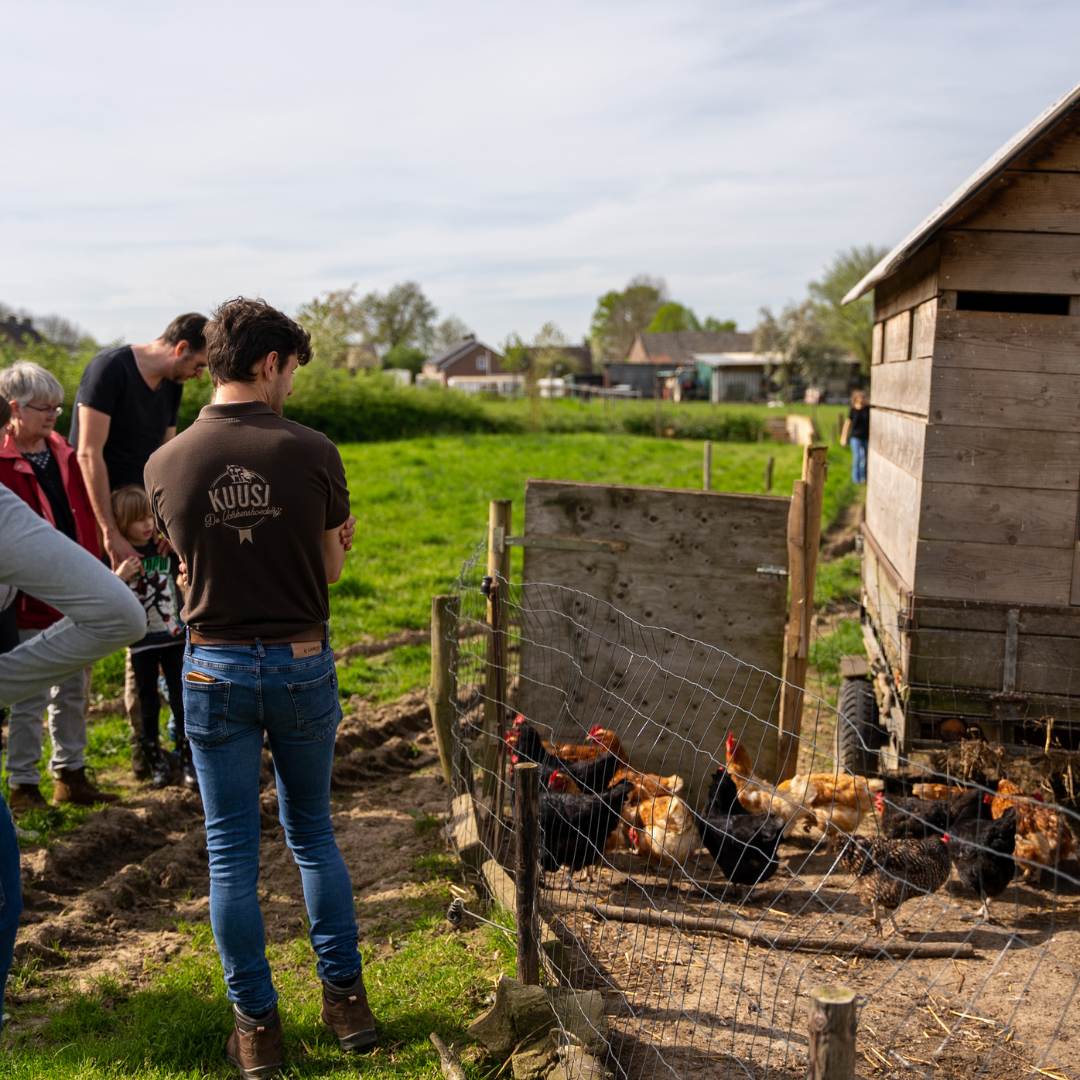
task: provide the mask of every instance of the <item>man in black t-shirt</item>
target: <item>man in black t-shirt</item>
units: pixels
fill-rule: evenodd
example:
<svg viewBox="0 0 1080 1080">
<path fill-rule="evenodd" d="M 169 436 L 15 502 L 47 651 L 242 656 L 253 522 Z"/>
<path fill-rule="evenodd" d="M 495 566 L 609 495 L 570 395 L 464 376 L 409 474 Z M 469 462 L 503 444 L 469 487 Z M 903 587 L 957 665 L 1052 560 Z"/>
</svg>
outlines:
<svg viewBox="0 0 1080 1080">
<path fill-rule="evenodd" d="M 137 553 L 115 524 L 110 497 L 111 492 L 132 483 L 142 484 L 144 467 L 152 452 L 175 435 L 183 381 L 200 377 L 206 366 L 205 317 L 194 312 L 176 317 L 159 339 L 143 345 L 114 347 L 101 352 L 86 366 L 77 392 L 69 442 L 75 447 L 108 555 L 114 569 Z"/>
</svg>

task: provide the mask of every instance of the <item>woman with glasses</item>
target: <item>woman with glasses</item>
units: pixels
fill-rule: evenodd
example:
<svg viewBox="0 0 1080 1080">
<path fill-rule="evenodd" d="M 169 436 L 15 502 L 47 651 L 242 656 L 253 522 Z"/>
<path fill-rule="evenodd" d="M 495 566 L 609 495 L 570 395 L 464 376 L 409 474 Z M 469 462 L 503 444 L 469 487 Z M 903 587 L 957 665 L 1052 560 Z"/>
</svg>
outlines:
<svg viewBox="0 0 1080 1080">
<path fill-rule="evenodd" d="M 12 416 L 0 449 L 0 481 L 61 533 L 96 557 L 100 557 L 100 545 L 95 518 L 74 449 L 54 429 L 64 395 L 63 387 L 51 373 L 33 362 L 20 362 L 0 371 L 0 398 L 10 403 Z M 117 801 L 118 796 L 99 791 L 85 776 L 87 671 L 82 671 L 50 689 L 11 706 L 6 762 L 11 795 L 8 803 L 17 814 L 47 803 L 40 790 L 39 764 L 42 752 L 42 718 L 47 707 L 53 749 L 50 767 L 56 780 L 54 801 L 87 804 Z M 14 603 L 20 641 L 26 641 L 61 619 L 59 611 L 20 591 Z"/>
</svg>

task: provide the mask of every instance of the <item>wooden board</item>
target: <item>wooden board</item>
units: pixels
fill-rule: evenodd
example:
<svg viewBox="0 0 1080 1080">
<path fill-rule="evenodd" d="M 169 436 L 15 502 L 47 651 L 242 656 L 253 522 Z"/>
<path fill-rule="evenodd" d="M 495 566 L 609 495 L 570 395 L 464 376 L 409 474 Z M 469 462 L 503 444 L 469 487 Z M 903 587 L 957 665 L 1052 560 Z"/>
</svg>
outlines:
<svg viewBox="0 0 1080 1080">
<path fill-rule="evenodd" d="M 872 335 L 872 352 L 871 363 L 874 365 L 881 363 L 883 359 L 883 337 L 884 323 L 877 323 L 873 326 Z"/>
<path fill-rule="evenodd" d="M 931 424 L 926 428 L 923 473 L 924 482 L 960 483 L 986 486 L 1019 487 L 1030 485 L 1045 489 L 1076 492 L 1080 481 L 1080 433 L 1054 431 L 1016 430 L 1004 428 L 959 427 Z"/>
<path fill-rule="evenodd" d="M 952 216 L 946 224 L 946 228 L 1064 234 L 1080 234 L 1080 173 L 1009 170 L 993 180 L 986 190 Z"/>
<path fill-rule="evenodd" d="M 1020 547 L 1055 547 L 1072 548 L 1076 531 L 1077 503 L 1075 494 L 1036 488 L 956 484 L 923 483 L 918 535 L 925 540 L 969 540 L 973 535 L 973 522 L 980 542 Z"/>
<path fill-rule="evenodd" d="M 1072 571 L 1072 550 L 1059 548 L 1013 547 L 978 542 L 920 540 L 917 548 L 914 592 L 929 597 L 999 601 L 1020 604 L 1069 604 Z M 978 522 L 972 522 L 973 535 L 977 534 Z"/>
<path fill-rule="evenodd" d="M 936 324 L 938 301 L 935 297 L 919 305 L 914 312 L 914 325 L 912 337 L 912 359 L 928 357 L 933 355 L 936 331 Z"/>
<path fill-rule="evenodd" d="M 1032 147 L 1014 161 L 1011 167 L 1015 169 L 1029 169 L 1080 172 L 1080 117 L 1075 110 L 1072 114 L 1058 122 L 1049 133 L 1045 135 Z"/>
<path fill-rule="evenodd" d="M 989 428 L 1010 428 L 1059 432 L 1080 432 L 1080 374 L 1005 371 L 940 367 L 933 368 L 929 410 L 931 423 Z"/>
<path fill-rule="evenodd" d="M 938 272 L 939 246 L 935 241 L 904 262 L 898 270 L 878 283 L 874 288 L 875 322 L 880 322 L 904 310 L 908 310 L 937 295 L 939 288 Z"/>
<path fill-rule="evenodd" d="M 1073 295 L 1080 280 L 1080 236 L 955 230 L 944 233 L 941 240 L 941 260 L 938 282 L 941 289 Z"/>
<path fill-rule="evenodd" d="M 927 417 L 929 408 L 932 361 L 927 358 L 887 364 L 882 364 L 872 368 L 870 399 L 872 405 L 920 416 Z"/>
<path fill-rule="evenodd" d="M 626 550 L 608 554 L 525 548 L 522 595 L 526 611 L 521 660 L 521 707 L 530 721 L 553 730 L 557 738 L 581 738 L 595 722 L 616 731 L 637 767 L 684 776 L 692 790 L 723 756 L 721 744 L 730 726 L 759 758 L 763 775 L 775 767 L 775 724 L 786 612 L 786 581 L 756 573 L 761 565 L 787 566 L 787 498 L 530 479 L 526 488 L 525 537 L 608 538 L 626 543 Z"/>
<path fill-rule="evenodd" d="M 939 601 L 930 598 L 914 597 L 913 602 L 915 624 L 918 629 L 962 630 L 1005 634 L 1008 605 L 1002 604 L 993 609 L 980 607 L 942 606 Z M 1021 633 L 1029 636 L 1080 637 L 1080 610 L 1067 607 L 1040 610 L 1025 606 L 1022 610 Z"/>
<path fill-rule="evenodd" d="M 934 366 L 1027 372 L 1080 374 L 1080 319 L 1063 316 L 1032 315 L 960 311 L 942 312 L 938 316 Z"/>
<path fill-rule="evenodd" d="M 882 408 L 874 407 L 871 416 L 869 447 L 871 451 L 917 478 L 922 476 L 924 448 L 927 426 L 923 420 Z"/>
<path fill-rule="evenodd" d="M 865 513 L 866 523 L 886 556 L 905 580 L 914 580 L 915 558 L 918 535 L 921 482 L 910 474 L 871 450 L 868 455 L 868 480 Z"/>
<path fill-rule="evenodd" d="M 904 361 L 910 359 L 911 326 L 911 310 L 905 310 L 885 321 L 884 342 L 884 363 L 890 363 Z"/>
<path fill-rule="evenodd" d="M 878 558 L 872 543 L 867 543 L 864 548 L 863 561 L 863 594 L 868 614 L 882 636 L 889 665 L 904 671 L 905 635 L 900 631 L 898 615 L 904 606 L 897 584 Z"/>
</svg>

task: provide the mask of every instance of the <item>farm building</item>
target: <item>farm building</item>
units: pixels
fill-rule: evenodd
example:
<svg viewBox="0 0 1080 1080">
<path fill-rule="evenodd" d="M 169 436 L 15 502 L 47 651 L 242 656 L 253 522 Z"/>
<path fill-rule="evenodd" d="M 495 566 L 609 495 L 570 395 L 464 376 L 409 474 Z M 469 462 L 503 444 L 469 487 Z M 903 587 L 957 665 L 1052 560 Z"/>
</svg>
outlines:
<svg viewBox="0 0 1080 1080">
<path fill-rule="evenodd" d="M 439 381 L 442 385 L 469 393 L 485 392 L 511 393 L 523 385 L 524 379 L 520 373 L 506 372 L 502 366 L 503 358 L 498 352 L 469 334 L 447 351 L 424 362 L 421 373 L 426 379 Z"/>
<path fill-rule="evenodd" d="M 945 718 L 965 716 L 991 740 L 1042 742 L 1046 718 L 1074 716 L 1080 682 L 1080 545 L 1078 539 L 1080 457 L 1080 85 L 1014 137 L 875 267 L 844 299 L 849 302 L 874 289 L 869 478 L 865 518 L 864 605 L 884 655 L 894 702 L 905 702 L 906 718 L 896 705 L 883 719 L 896 746 L 936 737 Z"/>
<path fill-rule="evenodd" d="M 20 345 L 27 341 L 36 344 L 41 343 L 44 339 L 40 333 L 34 328 L 32 320 L 28 317 L 19 318 L 12 316 L 5 320 L 0 320 L 0 343 Z"/>
</svg>

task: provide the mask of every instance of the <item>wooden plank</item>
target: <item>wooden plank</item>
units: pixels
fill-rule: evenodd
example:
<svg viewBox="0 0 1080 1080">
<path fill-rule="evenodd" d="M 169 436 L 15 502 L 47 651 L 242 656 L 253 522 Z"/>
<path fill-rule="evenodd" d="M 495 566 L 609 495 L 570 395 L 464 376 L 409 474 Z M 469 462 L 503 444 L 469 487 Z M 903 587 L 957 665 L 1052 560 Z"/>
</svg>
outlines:
<svg viewBox="0 0 1080 1080">
<path fill-rule="evenodd" d="M 919 540 L 916 557 L 915 592 L 930 597 L 1008 601 L 1020 604 L 1068 604 L 1071 587 L 1073 553 L 1068 549 L 1027 547 L 1014 554 L 1012 549 L 1000 545 L 975 542 Z"/>
<path fill-rule="evenodd" d="M 874 408 L 871 417 L 869 449 L 918 479 L 922 475 L 926 425 L 923 421 L 904 414 L 881 408 Z"/>
<path fill-rule="evenodd" d="M 928 416 L 930 397 L 932 361 L 929 357 L 895 363 L 882 364 L 872 368 L 870 398 L 872 406 L 877 406 L 924 417 Z"/>
<path fill-rule="evenodd" d="M 1075 605 L 1080 605 L 1080 539 L 1074 543 L 1073 558 L 1072 583 L 1070 595 L 1070 604 Z"/>
<path fill-rule="evenodd" d="M 884 362 L 889 363 L 908 360 L 910 356 L 911 326 L 911 310 L 905 310 L 885 321 L 884 342 Z"/>
<path fill-rule="evenodd" d="M 914 328 L 912 338 L 912 360 L 926 357 L 933 356 L 936 331 L 938 300 L 934 298 L 922 303 L 915 309 L 914 320 Z"/>
<path fill-rule="evenodd" d="M 944 233 L 941 242 L 941 262 L 938 280 L 941 288 L 953 290 L 1040 293 L 1072 295 L 1080 278 L 1080 236 L 955 230 Z"/>
<path fill-rule="evenodd" d="M 1041 373 L 938 367 L 933 368 L 930 398 L 930 418 L 932 423 L 987 428 L 1013 428 L 1031 431 L 1080 433 L 1080 374 Z M 1033 475 L 1041 463 L 1029 460 Z"/>
<path fill-rule="evenodd" d="M 1021 430 L 1000 427 L 992 428 L 955 427 L 934 423 L 926 428 L 923 474 L 924 482 L 964 483 L 993 487 L 1019 487 L 1036 484 L 1041 488 L 1076 492 L 1080 481 L 1080 435 L 1072 432 Z"/>
<path fill-rule="evenodd" d="M 1002 603 L 995 608 L 979 607 L 944 606 L 930 598 L 916 597 L 913 601 L 916 626 L 921 629 L 964 630 L 1004 634 L 1008 603 Z M 1025 605 L 1021 610 L 1021 632 L 1027 636 L 1080 637 L 1080 611 L 1064 607 L 1044 612 Z"/>
<path fill-rule="evenodd" d="M 981 542 L 1019 547 L 1051 547 L 1072 548 L 1076 533 L 1077 499 L 1059 491 L 1036 488 L 972 485 L 960 483 L 923 483 L 919 518 L 919 537 L 932 540 L 967 540 L 973 536 L 973 523 L 977 521 L 977 535 Z M 1024 558 L 1019 551 L 1015 558 Z"/>
<path fill-rule="evenodd" d="M 466 793 L 453 799 L 451 806 L 451 813 L 449 829 L 452 841 L 463 864 L 474 870 L 478 869 L 486 853 L 482 843 L 471 794 Z"/>
<path fill-rule="evenodd" d="M 1073 172 L 1060 172 L 1009 170 L 994 179 L 986 190 L 952 216 L 946 224 L 946 228 L 1062 234 L 1080 234 L 1080 174 Z"/>
<path fill-rule="evenodd" d="M 1006 677 L 1006 634 L 949 630 L 920 630 L 913 637 L 911 664 L 911 680 L 922 684 L 1001 691 Z M 1017 643 L 1016 668 L 1016 692 L 1032 694 L 1080 694 L 1080 637 L 1062 638 L 1046 636 L 1029 636 L 1021 631 Z"/>
<path fill-rule="evenodd" d="M 900 630 L 898 614 L 904 607 L 897 586 L 880 561 L 872 544 L 868 543 L 864 546 L 863 563 L 863 592 L 868 613 L 883 640 L 887 659 L 890 666 L 904 670 L 905 636 Z"/>
<path fill-rule="evenodd" d="M 1080 172 L 1080 119 L 1075 111 L 1057 124 L 1032 147 L 1014 161 L 1010 168 L 1024 170 L 1036 170 Z"/>
<path fill-rule="evenodd" d="M 871 450 L 868 455 L 868 479 L 865 518 L 867 524 L 885 554 L 906 581 L 914 580 L 921 481 Z"/>
<path fill-rule="evenodd" d="M 935 366 L 1040 373 L 1080 373 L 1080 319 L 1056 316 L 960 311 L 939 314 L 934 357 Z"/>
<path fill-rule="evenodd" d="M 884 323 L 875 323 L 872 332 L 872 356 L 871 361 L 872 365 L 880 364 L 883 360 L 883 339 Z"/>
<path fill-rule="evenodd" d="M 877 284 L 874 290 L 875 311 L 874 320 L 880 322 L 904 310 L 910 309 L 937 295 L 939 288 L 938 272 L 939 254 L 939 244 L 935 242 L 913 255 L 895 272 Z"/>
</svg>

